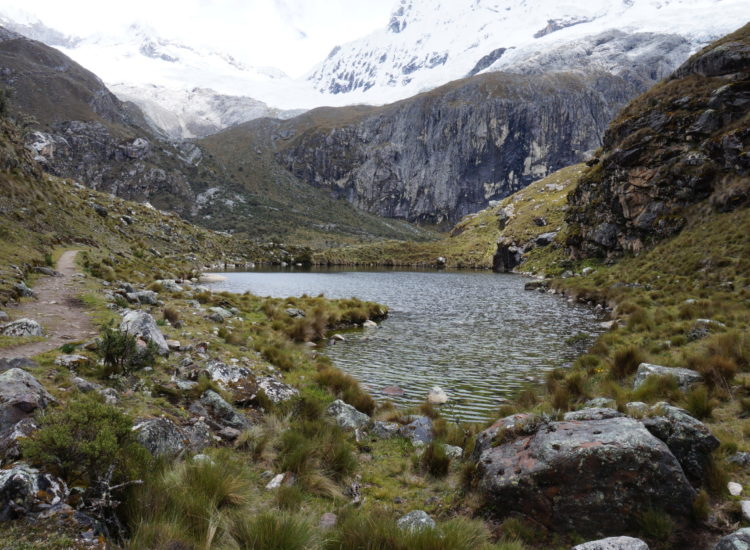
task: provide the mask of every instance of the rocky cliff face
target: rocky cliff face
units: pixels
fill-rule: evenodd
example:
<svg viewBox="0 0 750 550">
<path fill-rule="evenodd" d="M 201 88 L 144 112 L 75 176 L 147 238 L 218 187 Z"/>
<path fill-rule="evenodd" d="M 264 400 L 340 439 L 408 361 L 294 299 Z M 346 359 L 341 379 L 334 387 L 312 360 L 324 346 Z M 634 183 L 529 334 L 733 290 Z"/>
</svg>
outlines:
<svg viewBox="0 0 750 550">
<path fill-rule="evenodd" d="M 503 198 L 560 168 L 578 162 L 601 144 L 600 137 L 616 110 L 640 90 L 638 84 L 604 72 L 536 75 L 486 74 L 455 82 L 419 96 L 380 108 L 340 109 L 333 115 L 330 110 L 316 111 L 282 123 L 276 137 L 278 161 L 304 182 L 321 187 L 365 210 L 379 215 L 435 224 L 454 223 L 464 215 L 486 207 L 491 200 Z"/>
<path fill-rule="evenodd" d="M 570 206 L 567 217 L 571 230 L 567 241 L 573 255 L 616 255 L 625 252 L 637 253 L 652 242 L 679 232 L 696 209 L 688 208 L 700 202 L 701 208 L 727 211 L 748 203 L 750 199 L 750 24 L 708 47 L 692 57 L 668 79 L 632 102 L 615 120 L 605 134 L 603 153 L 589 162 L 592 166 L 569 198 Z"/>
</svg>

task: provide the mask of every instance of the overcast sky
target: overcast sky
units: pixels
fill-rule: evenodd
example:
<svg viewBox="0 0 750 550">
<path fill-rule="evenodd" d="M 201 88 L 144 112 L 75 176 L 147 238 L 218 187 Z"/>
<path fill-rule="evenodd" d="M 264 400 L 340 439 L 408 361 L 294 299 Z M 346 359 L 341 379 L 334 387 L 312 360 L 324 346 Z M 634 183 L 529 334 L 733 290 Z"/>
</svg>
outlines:
<svg viewBox="0 0 750 550">
<path fill-rule="evenodd" d="M 49 26 L 70 34 L 84 36 L 98 32 L 114 33 L 135 22 L 148 25 L 166 38 L 177 39 L 190 45 L 205 46 L 228 52 L 244 62 L 259 66 L 274 66 L 293 76 L 300 76 L 325 57 L 334 46 L 354 39 L 386 26 L 396 0 L 130 0 L 118 3 L 102 0 L 0 0 L 0 12 L 24 11 L 37 17 Z"/>
</svg>

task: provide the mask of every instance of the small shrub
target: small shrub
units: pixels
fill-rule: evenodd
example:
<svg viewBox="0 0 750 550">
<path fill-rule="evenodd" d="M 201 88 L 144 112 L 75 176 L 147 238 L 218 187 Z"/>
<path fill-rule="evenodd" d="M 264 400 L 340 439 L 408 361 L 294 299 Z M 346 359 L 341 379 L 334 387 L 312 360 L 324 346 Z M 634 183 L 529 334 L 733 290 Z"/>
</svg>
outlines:
<svg viewBox="0 0 750 550">
<path fill-rule="evenodd" d="M 64 344 L 59 348 L 62 353 L 66 354 L 70 354 L 74 353 L 77 348 L 77 345 L 72 343 L 68 343 Z"/>
<path fill-rule="evenodd" d="M 652 509 L 647 509 L 640 514 L 639 521 L 639 525 L 642 532 L 648 537 L 661 541 L 666 541 L 670 538 L 674 531 L 675 526 L 674 522 L 668 514 L 660 510 Z"/>
<path fill-rule="evenodd" d="M 556 388 L 550 397 L 550 401 L 553 408 L 557 410 L 564 411 L 568 411 L 570 407 L 571 396 L 569 391 L 566 387 L 561 385 Z"/>
<path fill-rule="evenodd" d="M 44 262 L 46 266 L 50 267 L 54 267 L 54 261 L 51 253 L 48 252 L 44 254 Z"/>
<path fill-rule="evenodd" d="M 97 351 L 105 365 L 105 374 L 128 374 L 135 370 L 153 364 L 157 355 L 156 347 L 151 341 L 143 348 L 139 349 L 136 337 L 124 331 L 114 328 L 110 325 L 103 329 Z"/>
<path fill-rule="evenodd" d="M 639 365 L 647 360 L 645 353 L 639 348 L 631 346 L 616 351 L 612 360 L 610 367 L 610 376 L 616 380 L 620 380 L 635 373 Z"/>
<path fill-rule="evenodd" d="M 443 444 L 433 440 L 425 449 L 420 460 L 422 469 L 434 477 L 439 478 L 445 477 L 449 472 L 451 460 L 446 454 Z"/>
<path fill-rule="evenodd" d="M 515 401 L 519 408 L 526 410 L 531 408 L 535 406 L 538 401 L 538 397 L 535 391 L 531 389 L 526 389 L 521 391 Z"/>
<path fill-rule="evenodd" d="M 727 490 L 727 484 L 729 481 L 729 475 L 721 462 L 715 458 L 711 457 L 705 469 L 705 488 L 712 496 L 722 496 L 726 494 Z"/>
<path fill-rule="evenodd" d="M 564 379 L 565 387 L 574 399 L 586 398 L 588 394 L 586 387 L 587 382 L 586 377 L 582 371 L 572 371 Z"/>
<path fill-rule="evenodd" d="M 134 438 L 131 419 L 116 408 L 106 404 L 97 393 L 89 393 L 71 399 L 64 408 L 51 411 L 38 418 L 40 429 L 21 443 L 24 457 L 33 463 L 44 465 L 70 482 L 82 483 L 87 486 L 102 478 L 113 465 L 119 480 L 130 480 L 139 477 L 150 460 L 148 453 Z"/>
</svg>

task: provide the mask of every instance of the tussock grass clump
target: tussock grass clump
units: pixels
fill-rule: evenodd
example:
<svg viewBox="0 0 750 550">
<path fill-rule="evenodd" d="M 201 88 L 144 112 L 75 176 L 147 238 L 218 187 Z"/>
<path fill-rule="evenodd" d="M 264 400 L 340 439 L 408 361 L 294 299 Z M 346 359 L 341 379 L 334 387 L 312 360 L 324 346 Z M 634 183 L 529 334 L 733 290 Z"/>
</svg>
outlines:
<svg viewBox="0 0 750 550">
<path fill-rule="evenodd" d="M 234 521 L 231 530 L 231 535 L 240 550 L 304 550 L 310 548 L 314 537 L 314 530 L 308 522 L 298 517 L 286 513 L 272 512 L 266 512 L 248 519 L 238 518 Z"/>
<path fill-rule="evenodd" d="M 711 509 L 710 497 L 705 490 L 700 490 L 692 504 L 691 513 L 693 520 L 700 523 L 708 519 Z"/>
<path fill-rule="evenodd" d="M 635 373 L 639 365 L 648 359 L 645 353 L 639 348 L 635 346 L 630 346 L 617 350 L 614 355 L 611 362 L 609 372 L 611 377 L 617 380 L 621 380 Z"/>
<path fill-rule="evenodd" d="M 337 526 L 322 546 L 322 550 L 350 550 L 373 549 L 408 550 L 523 550 L 523 545 L 508 542 L 495 545 L 490 544 L 490 533 L 481 521 L 457 518 L 440 524 L 433 529 L 428 529 L 418 532 L 412 532 L 400 529 L 396 526 L 394 517 L 385 510 L 372 509 L 366 512 L 355 510 L 343 513 Z"/>
<path fill-rule="evenodd" d="M 180 322 L 180 318 L 179 311 L 172 307 L 165 307 L 163 310 L 163 317 L 171 326 L 179 328 Z"/>
<path fill-rule="evenodd" d="M 636 401 L 642 401 L 648 403 L 652 403 L 656 401 L 665 399 L 674 402 L 680 400 L 681 394 L 677 380 L 674 376 L 668 375 L 663 376 L 649 376 L 642 385 L 631 393 L 631 398 Z"/>
<path fill-rule="evenodd" d="M 640 530 L 648 537 L 661 541 L 667 541 L 673 534 L 675 527 L 675 523 L 668 514 L 663 511 L 654 509 L 647 509 L 640 514 L 639 521 Z"/>
<path fill-rule="evenodd" d="M 278 463 L 281 470 L 292 472 L 298 476 L 300 484 L 312 493 L 331 497 L 340 494 L 336 484 L 355 472 L 358 464 L 353 447 L 344 431 L 336 426 L 323 421 L 302 421 L 282 434 L 278 446 Z"/>
<path fill-rule="evenodd" d="M 304 493 L 298 486 L 286 486 L 282 485 L 276 492 L 275 499 L 276 506 L 283 510 L 292 511 L 296 511 L 300 509 L 305 497 Z"/>
<path fill-rule="evenodd" d="M 253 489 L 243 465 L 226 454 L 220 454 L 215 460 L 180 462 L 165 466 L 154 474 L 142 487 L 137 489 L 129 501 L 128 519 L 133 527 L 133 534 L 130 545 L 132 549 L 149 548 L 170 548 L 179 542 L 189 548 L 211 548 L 214 542 L 226 534 L 227 528 L 236 517 L 232 514 L 245 510 L 252 501 L 251 497 Z"/>
<path fill-rule="evenodd" d="M 685 408 L 696 418 L 702 420 L 711 418 L 714 408 L 718 405 L 717 401 L 711 398 L 708 390 L 705 385 L 698 385 L 687 393 L 685 397 Z"/>
<path fill-rule="evenodd" d="M 336 396 L 365 414 L 372 415 L 376 407 L 376 403 L 373 399 L 366 391 L 362 389 L 358 381 L 352 376 L 329 364 L 324 362 L 319 365 L 319 369 L 315 376 L 316 383 L 323 387 L 327 388 Z"/>
<path fill-rule="evenodd" d="M 437 478 L 442 478 L 446 476 L 450 469 L 451 460 L 446 453 L 443 444 L 437 441 L 433 441 L 425 449 L 420 459 L 421 466 L 424 471 Z"/>
<path fill-rule="evenodd" d="M 713 354 L 690 355 L 687 360 L 688 367 L 698 371 L 703 377 L 705 383 L 711 390 L 720 389 L 728 389 L 738 370 L 737 363 L 730 357 Z"/>
</svg>

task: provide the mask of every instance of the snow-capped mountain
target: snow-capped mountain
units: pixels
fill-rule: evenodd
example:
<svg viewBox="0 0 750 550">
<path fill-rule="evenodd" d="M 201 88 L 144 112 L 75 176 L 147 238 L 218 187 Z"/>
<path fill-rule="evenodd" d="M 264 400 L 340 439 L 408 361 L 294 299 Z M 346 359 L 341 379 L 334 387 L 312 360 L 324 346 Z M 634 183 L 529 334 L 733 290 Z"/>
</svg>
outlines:
<svg viewBox="0 0 750 550">
<path fill-rule="evenodd" d="M 601 70 L 641 81 L 644 88 L 666 75 L 699 48 L 744 23 L 750 14 L 746 0 L 400 0 L 381 30 L 336 48 L 304 78 L 292 79 L 277 69 L 247 66 L 230 54 L 163 38 L 151 27 L 135 24 L 123 28 L 123 32 L 72 37 L 46 26 L 41 20 L 17 10 L 0 14 L 0 24 L 58 49 L 100 77 L 119 98 L 138 104 L 156 127 L 173 138 L 201 137 L 238 123 L 266 116 L 285 118 L 314 107 L 360 104 L 380 105 L 409 97 L 454 80 L 489 71 L 533 73 L 575 70 Z"/>
<path fill-rule="evenodd" d="M 402 99 L 453 80 L 486 71 L 529 72 L 542 67 L 546 70 L 578 69 L 580 64 L 609 71 L 622 69 L 629 59 L 645 54 L 639 41 L 624 40 L 604 46 L 595 37 L 612 30 L 623 33 L 620 37 L 631 34 L 676 35 L 686 39 L 690 52 L 735 29 L 750 17 L 748 0 L 588 0 L 584 1 L 535 0 L 401 0 L 386 27 L 370 35 L 336 48 L 308 77 L 318 91 L 326 94 L 348 96 L 350 102 L 380 103 Z M 672 68 L 683 61 L 688 51 L 676 53 Z M 581 55 L 569 56 L 568 47 L 576 49 Z"/>
</svg>

